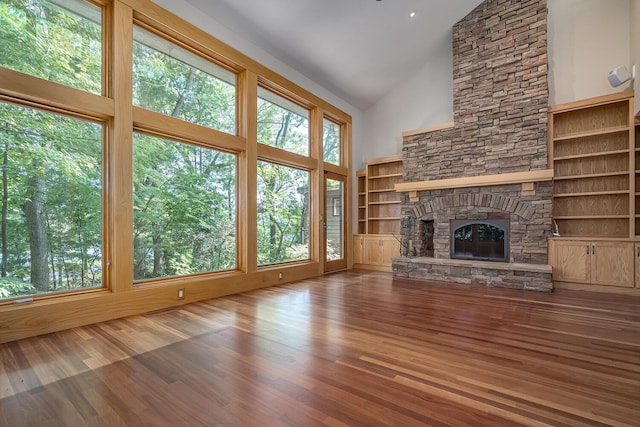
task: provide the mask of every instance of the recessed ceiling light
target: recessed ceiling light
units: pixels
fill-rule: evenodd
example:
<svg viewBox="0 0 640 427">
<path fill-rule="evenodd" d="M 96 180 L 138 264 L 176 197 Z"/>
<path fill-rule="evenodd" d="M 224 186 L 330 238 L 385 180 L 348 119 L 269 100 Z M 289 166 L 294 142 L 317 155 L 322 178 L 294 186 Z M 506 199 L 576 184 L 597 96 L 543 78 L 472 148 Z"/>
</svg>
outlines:
<svg viewBox="0 0 640 427">
<path fill-rule="evenodd" d="M 409 16 L 412 18 L 416 16 L 416 12 L 415 11 L 411 11 L 413 12 L 410 12 Z"/>
</svg>

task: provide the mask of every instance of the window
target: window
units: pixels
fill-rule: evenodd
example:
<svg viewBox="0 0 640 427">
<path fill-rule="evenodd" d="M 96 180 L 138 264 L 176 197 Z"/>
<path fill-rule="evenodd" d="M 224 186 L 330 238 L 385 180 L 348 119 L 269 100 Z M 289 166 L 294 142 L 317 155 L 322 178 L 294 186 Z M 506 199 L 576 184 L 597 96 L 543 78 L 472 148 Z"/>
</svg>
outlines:
<svg viewBox="0 0 640 427">
<path fill-rule="evenodd" d="M 102 93 L 102 44 L 101 9 L 81 0 L 50 1 L 38 0 L 3 0 L 0 4 L 0 66 L 97 94 Z"/>
<path fill-rule="evenodd" d="M 232 269 L 236 267 L 236 156 L 211 149 L 159 138 L 139 133 L 134 133 L 134 280 L 142 280 Z"/>
<path fill-rule="evenodd" d="M 264 161 L 258 161 L 258 264 L 262 265 L 299 260 L 305 260 L 310 258 L 309 245 L 309 188 L 310 176 L 309 172 Z"/>
<path fill-rule="evenodd" d="M 325 118 L 323 121 L 323 158 L 325 162 L 337 165 L 341 164 L 340 152 L 341 150 L 340 125 L 337 124 Z"/>
<path fill-rule="evenodd" d="M 235 74 L 215 64 L 181 48 L 147 31 L 135 27 L 134 40 L 133 103 L 137 106 L 227 133 L 236 134 L 236 103 Z"/>
<path fill-rule="evenodd" d="M 0 298 L 9 298 L 102 286 L 102 146 L 103 130 L 100 124 L 0 102 L 0 155 L 2 188 L 0 206 Z"/>
<path fill-rule="evenodd" d="M 309 156 L 309 110 L 259 86 L 258 91 L 258 142 L 264 144 L 305 156 Z"/>
</svg>

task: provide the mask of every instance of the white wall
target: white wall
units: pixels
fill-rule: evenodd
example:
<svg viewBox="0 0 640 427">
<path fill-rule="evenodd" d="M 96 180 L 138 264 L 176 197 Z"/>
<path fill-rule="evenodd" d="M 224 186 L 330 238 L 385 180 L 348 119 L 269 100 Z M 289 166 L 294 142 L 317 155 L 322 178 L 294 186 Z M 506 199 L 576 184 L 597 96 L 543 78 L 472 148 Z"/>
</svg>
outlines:
<svg viewBox="0 0 640 427">
<path fill-rule="evenodd" d="M 365 144 L 360 153 L 361 160 L 400 153 L 402 148 L 402 132 L 453 121 L 453 85 L 452 78 L 453 68 L 451 32 L 437 42 L 437 53 L 417 72 L 412 75 L 401 85 L 381 99 L 365 112 L 364 140 Z M 354 157 L 354 161 L 358 161 L 358 157 Z"/>
<path fill-rule="evenodd" d="M 624 65 L 631 70 L 630 50 L 630 0 L 548 0 L 549 17 L 548 21 L 549 61 L 549 85 L 550 95 L 549 104 L 554 105 L 596 96 L 620 92 L 630 87 L 626 84 L 613 88 L 609 85 L 607 77 L 609 71 L 620 65 Z"/>
</svg>

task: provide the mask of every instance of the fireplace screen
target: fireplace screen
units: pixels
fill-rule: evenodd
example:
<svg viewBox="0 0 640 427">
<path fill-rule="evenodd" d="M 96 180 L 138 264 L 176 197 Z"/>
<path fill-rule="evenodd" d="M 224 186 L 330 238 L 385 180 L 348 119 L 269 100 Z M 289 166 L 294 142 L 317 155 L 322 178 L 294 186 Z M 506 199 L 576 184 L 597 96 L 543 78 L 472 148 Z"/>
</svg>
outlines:
<svg viewBox="0 0 640 427">
<path fill-rule="evenodd" d="M 453 220 L 450 222 L 451 236 L 451 258 L 495 261 L 508 262 L 509 249 L 508 245 L 509 239 L 509 219 L 499 219 L 497 220 Z"/>
</svg>

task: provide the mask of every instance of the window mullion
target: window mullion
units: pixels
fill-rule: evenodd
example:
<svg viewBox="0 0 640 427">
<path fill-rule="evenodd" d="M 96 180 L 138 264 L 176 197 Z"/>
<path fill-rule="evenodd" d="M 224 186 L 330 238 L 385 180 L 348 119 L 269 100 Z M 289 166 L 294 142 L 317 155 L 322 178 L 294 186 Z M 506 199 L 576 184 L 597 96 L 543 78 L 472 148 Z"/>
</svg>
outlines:
<svg viewBox="0 0 640 427">
<path fill-rule="evenodd" d="M 109 50 L 112 54 L 112 94 L 115 101 L 115 116 L 111 124 L 111 132 L 107 140 L 108 148 L 107 174 L 106 229 L 104 234 L 106 243 L 105 257 L 110 261 L 108 268 L 108 284 L 113 292 L 129 291 L 133 289 L 133 271 L 132 267 L 133 253 L 133 188 L 132 184 L 133 168 L 133 143 L 132 139 L 133 119 L 132 84 L 133 53 L 133 12 L 131 8 L 117 0 L 113 4 L 113 24 Z"/>
</svg>

